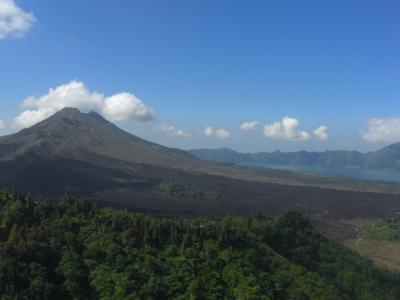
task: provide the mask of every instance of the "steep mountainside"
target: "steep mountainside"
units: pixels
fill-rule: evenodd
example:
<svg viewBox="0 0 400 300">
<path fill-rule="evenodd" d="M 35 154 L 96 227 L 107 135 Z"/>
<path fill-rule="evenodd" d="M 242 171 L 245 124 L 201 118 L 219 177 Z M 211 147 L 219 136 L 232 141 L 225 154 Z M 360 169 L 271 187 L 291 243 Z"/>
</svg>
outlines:
<svg viewBox="0 0 400 300">
<path fill-rule="evenodd" d="M 341 166 L 369 168 L 373 169 L 400 170 L 400 142 L 386 147 L 382 149 L 364 154 L 356 151 L 336 151 L 314 152 L 301 151 L 297 152 L 290 152 L 286 153 L 279 151 L 272 152 L 246 153 L 239 153 L 227 148 L 217 149 L 201 149 L 191 150 L 188 152 L 198 158 L 211 161 L 251 165 L 295 165 L 312 166 L 335 167 Z"/>
<path fill-rule="evenodd" d="M 376 151 L 367 153 L 366 158 L 364 165 L 366 167 L 378 169 L 389 169 L 400 170 L 400 143 L 397 143 Z"/>
<path fill-rule="evenodd" d="M 155 165 L 159 166 L 190 169 L 192 167 L 199 167 L 207 164 L 198 160 L 181 150 L 164 147 L 144 140 L 125 132 L 106 120 L 95 112 L 85 114 L 76 109 L 66 108 L 40 123 L 30 128 L 23 130 L 17 134 L 0 138 L 0 161 L 9 161 L 17 159 L 29 160 L 46 160 L 58 158 L 64 158 L 98 162 L 99 157 L 118 160 L 126 162 Z"/>
</svg>

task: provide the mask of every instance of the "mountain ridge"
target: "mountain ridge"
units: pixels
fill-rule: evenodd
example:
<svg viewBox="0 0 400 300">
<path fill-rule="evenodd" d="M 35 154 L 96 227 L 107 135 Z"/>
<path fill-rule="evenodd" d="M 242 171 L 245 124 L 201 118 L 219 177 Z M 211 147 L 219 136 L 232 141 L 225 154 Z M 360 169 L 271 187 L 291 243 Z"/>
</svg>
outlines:
<svg viewBox="0 0 400 300">
<path fill-rule="evenodd" d="M 189 150 L 188 152 L 198 158 L 211 161 L 249 165 L 294 165 L 309 166 L 332 167 L 355 167 L 382 170 L 391 170 L 400 171 L 400 143 L 396 143 L 375 151 L 364 153 L 356 151 L 350 151 L 342 150 L 318 152 L 315 151 L 311 152 L 307 151 L 287 152 L 276 151 L 272 152 L 244 153 L 238 152 L 228 148 L 212 149 L 205 148 Z"/>
</svg>

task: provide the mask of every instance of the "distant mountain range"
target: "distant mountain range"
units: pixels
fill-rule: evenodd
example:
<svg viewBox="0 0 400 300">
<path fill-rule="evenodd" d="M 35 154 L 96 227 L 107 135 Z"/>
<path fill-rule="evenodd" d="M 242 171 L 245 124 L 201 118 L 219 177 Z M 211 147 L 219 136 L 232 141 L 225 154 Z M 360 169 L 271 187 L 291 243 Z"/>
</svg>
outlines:
<svg viewBox="0 0 400 300">
<path fill-rule="evenodd" d="M 314 152 L 301 151 L 297 152 L 283 152 L 279 151 L 271 152 L 247 153 L 240 153 L 227 148 L 217 149 L 200 149 L 187 151 L 191 154 L 198 158 L 210 161 L 219 162 L 231 163 L 243 165 L 287 165 L 310 166 L 333 167 L 356 167 L 381 170 L 391 170 L 400 171 L 400 142 L 372 152 L 364 153 L 353 151 L 336 151 Z"/>
</svg>

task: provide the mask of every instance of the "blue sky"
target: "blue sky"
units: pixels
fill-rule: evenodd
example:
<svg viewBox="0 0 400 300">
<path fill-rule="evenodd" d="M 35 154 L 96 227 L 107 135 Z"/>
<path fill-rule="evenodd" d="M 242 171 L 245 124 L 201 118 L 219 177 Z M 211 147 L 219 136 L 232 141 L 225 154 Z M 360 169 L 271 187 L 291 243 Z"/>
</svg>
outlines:
<svg viewBox="0 0 400 300">
<path fill-rule="evenodd" d="M 24 111 L 33 111 L 37 120 L 54 112 L 64 105 L 74 103 L 83 110 L 96 110 L 128 131 L 159 143 L 180 148 L 227 147 L 242 151 L 354 149 L 368 151 L 400 140 L 400 1 L 217 1 L 127 1 L 0 0 L 0 119 L 3 123 L 0 135 L 12 133 L 33 122 Z M 5 27 L 1 17 L 20 21 Z M 256 126 L 247 126 L 248 131 L 240 129 L 241 123 L 254 121 Z M 85 96 L 93 101 L 87 104 Z"/>
</svg>

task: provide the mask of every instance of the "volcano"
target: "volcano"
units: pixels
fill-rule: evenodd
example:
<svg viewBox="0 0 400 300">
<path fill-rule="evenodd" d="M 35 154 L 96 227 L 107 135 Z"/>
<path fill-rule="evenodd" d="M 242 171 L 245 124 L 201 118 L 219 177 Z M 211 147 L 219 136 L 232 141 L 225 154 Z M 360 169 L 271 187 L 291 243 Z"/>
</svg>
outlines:
<svg viewBox="0 0 400 300">
<path fill-rule="evenodd" d="M 8 187 L 12 186 L 22 191 L 37 194 L 53 194 L 58 192 L 61 187 L 68 187 L 79 193 L 85 194 L 89 191 L 95 191 L 113 187 L 119 187 L 143 184 L 155 178 L 163 178 L 166 174 L 187 172 L 192 173 L 201 172 L 214 165 L 196 158 L 181 150 L 165 147 L 145 140 L 124 131 L 108 121 L 96 112 L 84 113 L 74 108 L 66 108 L 30 128 L 24 129 L 18 133 L 0 138 L 0 185 Z"/>
</svg>

